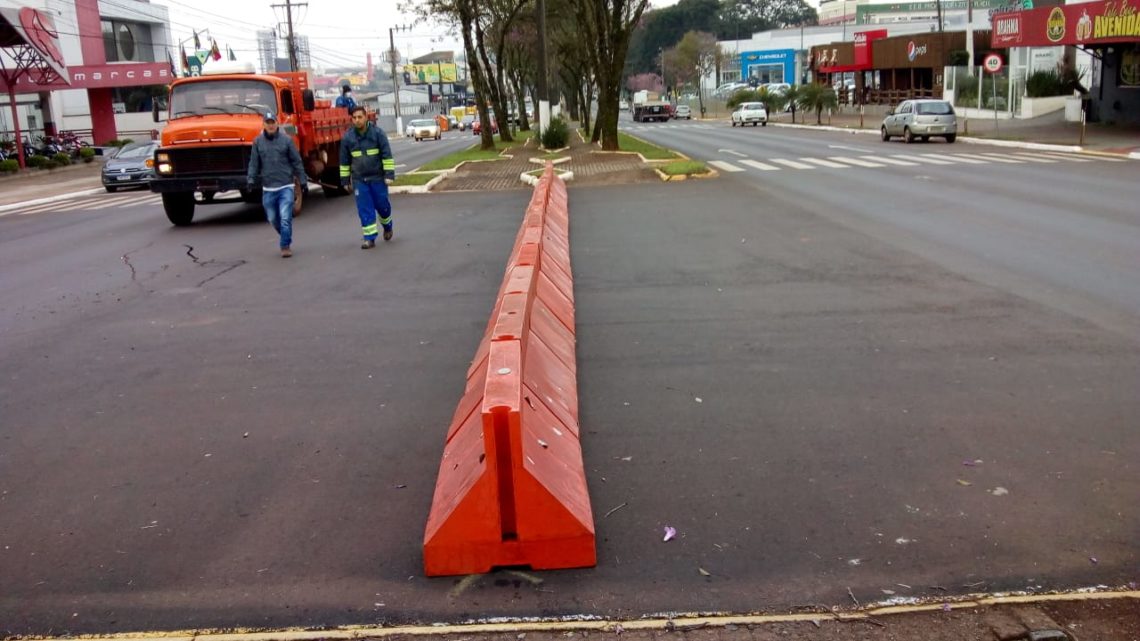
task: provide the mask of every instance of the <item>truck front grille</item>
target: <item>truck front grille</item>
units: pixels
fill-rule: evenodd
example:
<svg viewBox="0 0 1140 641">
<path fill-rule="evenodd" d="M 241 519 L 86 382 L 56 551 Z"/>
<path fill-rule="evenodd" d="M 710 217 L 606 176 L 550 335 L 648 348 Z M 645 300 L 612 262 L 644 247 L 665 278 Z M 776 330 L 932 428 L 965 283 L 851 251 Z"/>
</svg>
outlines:
<svg viewBox="0 0 1140 641">
<path fill-rule="evenodd" d="M 176 174 L 215 175 L 238 173 L 245 173 L 250 155 L 250 146 L 220 146 L 218 147 L 174 149 L 166 150 L 169 155 Z"/>
</svg>

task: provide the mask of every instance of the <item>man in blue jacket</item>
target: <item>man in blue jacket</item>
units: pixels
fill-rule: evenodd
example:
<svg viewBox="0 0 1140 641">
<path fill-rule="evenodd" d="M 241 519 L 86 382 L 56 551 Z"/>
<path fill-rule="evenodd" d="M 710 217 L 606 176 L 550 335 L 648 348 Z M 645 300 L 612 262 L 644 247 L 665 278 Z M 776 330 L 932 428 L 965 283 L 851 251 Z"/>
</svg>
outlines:
<svg viewBox="0 0 1140 641">
<path fill-rule="evenodd" d="M 386 180 L 395 180 L 395 165 L 388 140 L 384 132 L 368 119 L 364 107 L 356 106 L 352 113 L 353 124 L 343 136 L 340 147 L 340 177 L 342 186 L 346 187 L 351 183 L 361 224 L 362 240 L 361 249 L 373 249 L 378 234 L 377 215 L 383 230 L 384 241 L 390 241 L 393 235 L 393 222 Z"/>
<path fill-rule="evenodd" d="M 346 84 L 342 86 L 342 92 L 341 96 L 338 96 L 335 102 L 335 107 L 344 108 L 348 111 L 350 115 L 357 105 L 351 94 L 352 90 L 351 86 Z"/>
<path fill-rule="evenodd" d="M 295 185 L 304 185 L 306 180 L 300 155 L 292 139 L 280 130 L 274 112 L 264 114 L 264 130 L 253 142 L 247 177 L 248 188 L 252 191 L 260 184 L 263 192 L 262 202 L 268 220 L 279 235 L 279 244 L 282 257 L 291 257 L 292 221 L 295 196 Z"/>
</svg>

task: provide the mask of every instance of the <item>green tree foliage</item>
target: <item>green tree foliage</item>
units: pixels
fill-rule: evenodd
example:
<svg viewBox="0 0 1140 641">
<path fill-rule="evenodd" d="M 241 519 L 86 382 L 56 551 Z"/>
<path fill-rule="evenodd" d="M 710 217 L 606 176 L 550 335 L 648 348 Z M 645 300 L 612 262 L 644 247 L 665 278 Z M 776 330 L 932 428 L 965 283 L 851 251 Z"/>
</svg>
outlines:
<svg viewBox="0 0 1140 641">
<path fill-rule="evenodd" d="M 722 60 L 723 54 L 714 34 L 708 32 L 688 31 L 671 51 L 669 56 L 676 68 L 674 86 L 691 83 L 699 90 L 701 79 L 714 74 Z M 698 91 L 699 103 L 703 109 L 703 91 Z"/>
<path fill-rule="evenodd" d="M 693 31 L 716 32 L 722 3 L 718 0 L 681 0 L 676 5 L 647 12 L 630 41 L 629 54 L 626 60 L 626 73 L 630 74 L 660 71 L 659 60 L 660 52 L 673 47 L 679 43 L 686 32 Z"/>
<path fill-rule="evenodd" d="M 835 109 L 838 105 L 838 98 L 833 87 L 815 82 L 801 86 L 798 105 L 806 111 L 815 111 L 817 118 L 817 124 L 822 124 L 822 112 L 826 109 Z"/>
</svg>

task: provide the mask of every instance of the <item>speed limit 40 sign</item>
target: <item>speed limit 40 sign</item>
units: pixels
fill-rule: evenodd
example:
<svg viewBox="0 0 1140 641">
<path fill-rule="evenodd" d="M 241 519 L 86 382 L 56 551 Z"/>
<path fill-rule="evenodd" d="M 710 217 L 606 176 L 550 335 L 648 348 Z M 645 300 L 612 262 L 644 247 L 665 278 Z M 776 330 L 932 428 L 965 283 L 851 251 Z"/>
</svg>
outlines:
<svg viewBox="0 0 1140 641">
<path fill-rule="evenodd" d="M 991 53 L 986 56 L 983 61 L 983 68 L 989 73 L 994 74 L 999 72 L 1003 67 L 1003 62 L 1001 57 L 995 53 Z"/>
</svg>

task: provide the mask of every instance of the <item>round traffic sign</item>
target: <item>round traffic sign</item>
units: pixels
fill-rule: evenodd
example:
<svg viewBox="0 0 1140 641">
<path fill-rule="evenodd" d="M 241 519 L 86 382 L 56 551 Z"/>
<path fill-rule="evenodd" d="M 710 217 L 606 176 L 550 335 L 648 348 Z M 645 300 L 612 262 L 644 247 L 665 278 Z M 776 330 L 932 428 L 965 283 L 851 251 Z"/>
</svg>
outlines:
<svg viewBox="0 0 1140 641">
<path fill-rule="evenodd" d="M 984 58 L 983 62 L 983 66 L 986 71 L 992 74 L 997 73 L 1002 70 L 1003 64 L 1002 58 L 997 53 L 991 53 Z"/>
</svg>

